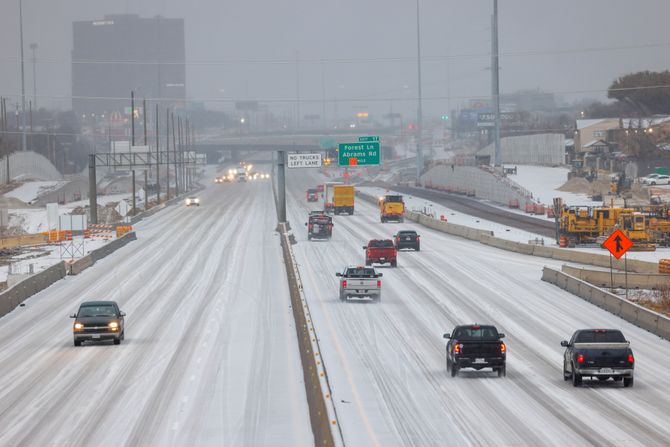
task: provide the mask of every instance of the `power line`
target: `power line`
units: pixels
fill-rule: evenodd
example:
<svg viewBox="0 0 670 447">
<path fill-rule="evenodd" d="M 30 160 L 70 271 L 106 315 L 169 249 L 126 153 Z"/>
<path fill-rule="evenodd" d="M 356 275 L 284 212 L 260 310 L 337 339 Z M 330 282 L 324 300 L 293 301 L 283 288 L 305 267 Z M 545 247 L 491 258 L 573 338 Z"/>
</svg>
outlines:
<svg viewBox="0 0 670 447">
<path fill-rule="evenodd" d="M 225 98 L 197 97 L 188 99 L 180 98 L 146 98 L 147 101 L 168 102 L 175 102 L 179 101 L 190 102 L 231 103 L 250 100 L 262 103 L 295 103 L 295 98 L 257 98 L 253 99 L 245 98 Z M 373 98 L 362 96 L 364 97 L 336 98 L 301 98 L 301 102 L 319 103 L 324 101 L 330 103 L 361 102 L 416 101 L 418 96 L 409 97 L 405 96 L 385 97 Z M 646 86 L 598 89 L 566 90 L 549 92 L 547 91 L 540 92 L 539 94 L 551 93 L 560 95 L 597 93 L 659 89 L 670 88 L 670 84 Z M 114 100 L 123 101 L 128 99 L 125 97 L 66 95 L 38 95 L 39 98 L 43 98 L 55 100 Z M 434 96 L 423 96 L 424 100 L 440 101 L 445 100 L 454 100 L 483 99 L 490 98 L 490 95 L 471 95 L 467 96 L 463 95 L 438 95 Z M 0 94 L 6 97 L 18 97 L 21 95 L 15 94 Z M 532 95 L 532 91 L 527 94 Z"/>
<path fill-rule="evenodd" d="M 90 64 L 161 65 L 208 66 L 239 64 L 295 65 L 296 59 L 223 59 L 201 60 L 172 61 L 158 60 L 104 59 L 63 59 L 42 57 L 38 62 L 44 64 Z M 518 57 L 525 56 L 538 56 L 618 51 L 670 47 L 670 42 L 615 46 L 608 46 L 581 48 L 539 50 L 520 50 L 500 52 L 500 56 Z M 312 64 L 317 65 L 322 63 L 333 64 L 380 63 L 398 62 L 403 63 L 415 63 L 416 56 L 394 56 L 388 57 L 336 58 L 303 58 L 297 60 L 301 64 Z M 448 60 L 490 58 L 490 53 L 464 53 L 462 54 L 421 57 L 428 62 L 443 62 Z M 0 61 L 9 62 L 20 62 L 19 57 L 3 57 Z"/>
</svg>

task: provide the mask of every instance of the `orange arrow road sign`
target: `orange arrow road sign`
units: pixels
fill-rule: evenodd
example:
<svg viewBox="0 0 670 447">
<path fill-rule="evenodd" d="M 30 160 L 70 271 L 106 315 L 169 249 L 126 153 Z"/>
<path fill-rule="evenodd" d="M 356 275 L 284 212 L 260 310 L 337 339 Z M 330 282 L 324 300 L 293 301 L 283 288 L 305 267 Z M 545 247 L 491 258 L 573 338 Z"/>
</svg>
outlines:
<svg viewBox="0 0 670 447">
<path fill-rule="evenodd" d="M 602 245 L 604 248 L 608 249 L 613 256 L 617 259 L 619 259 L 635 244 L 620 230 L 618 229 L 614 231 Z"/>
</svg>

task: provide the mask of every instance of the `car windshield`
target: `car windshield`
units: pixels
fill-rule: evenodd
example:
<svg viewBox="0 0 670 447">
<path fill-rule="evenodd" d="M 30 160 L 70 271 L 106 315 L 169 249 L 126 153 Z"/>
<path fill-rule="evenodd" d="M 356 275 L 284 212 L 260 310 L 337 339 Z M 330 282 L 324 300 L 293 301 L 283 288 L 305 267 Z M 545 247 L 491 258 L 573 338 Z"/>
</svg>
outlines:
<svg viewBox="0 0 670 447">
<path fill-rule="evenodd" d="M 98 306 L 85 306 L 81 307 L 77 316 L 80 318 L 83 317 L 112 317 L 117 315 L 115 307 L 111 305 L 102 305 Z"/>
<path fill-rule="evenodd" d="M 457 328 L 452 336 L 452 338 L 459 340 L 498 340 L 498 332 L 496 328 L 492 326 L 466 326 Z"/>
<path fill-rule="evenodd" d="M 400 231 L 398 234 L 398 235 L 403 236 L 416 236 L 416 232 L 414 231 Z"/>
<path fill-rule="evenodd" d="M 348 268 L 345 276 L 349 277 L 358 278 L 372 278 L 376 277 L 376 273 L 374 269 L 370 268 Z"/>
<path fill-rule="evenodd" d="M 393 242 L 389 240 L 374 240 L 370 242 L 369 246 L 372 248 L 388 248 L 393 247 Z"/>
<path fill-rule="evenodd" d="M 588 331 L 580 331 L 576 338 L 575 343 L 618 343 L 626 341 L 623 335 L 620 331 L 616 330 L 590 330 Z"/>
<path fill-rule="evenodd" d="M 400 195 L 387 195 L 384 200 L 386 201 L 384 202 L 398 202 L 402 203 L 403 201 L 403 197 Z"/>
</svg>

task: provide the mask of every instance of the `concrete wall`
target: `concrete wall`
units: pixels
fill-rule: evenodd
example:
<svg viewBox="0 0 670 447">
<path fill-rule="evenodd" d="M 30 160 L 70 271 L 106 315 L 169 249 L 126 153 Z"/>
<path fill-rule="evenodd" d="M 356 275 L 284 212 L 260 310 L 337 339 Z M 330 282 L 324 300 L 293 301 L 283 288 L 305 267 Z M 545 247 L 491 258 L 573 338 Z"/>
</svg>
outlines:
<svg viewBox="0 0 670 447">
<path fill-rule="evenodd" d="M 51 162 L 49 159 L 37 153 L 30 151 L 25 152 L 15 152 L 9 155 L 10 170 L 9 174 L 12 179 L 23 177 L 46 181 L 53 180 L 58 180 L 62 179 L 62 175 Z M 0 181 L 6 184 L 7 180 L 6 158 L 4 156 L 0 161 Z"/>
<path fill-rule="evenodd" d="M 614 314 L 629 322 L 670 341 L 670 318 L 625 300 L 566 273 L 546 267 L 543 270 L 542 280 L 548 282 L 572 293 L 577 296 Z"/>
<path fill-rule="evenodd" d="M 509 137 L 505 137 L 501 139 L 501 155 L 503 163 L 526 164 L 555 165 L 563 165 L 566 163 L 565 158 L 565 138 L 563 134 L 540 134 L 536 135 L 532 135 Z M 493 143 L 478 151 L 478 155 L 490 155 L 493 162 L 495 149 Z"/>
<path fill-rule="evenodd" d="M 55 282 L 65 277 L 66 273 L 65 262 L 60 262 L 33 276 L 15 285 L 1 294 L 0 295 L 0 318 L 13 310 L 29 297 L 43 290 Z"/>
<path fill-rule="evenodd" d="M 601 287 L 611 287 L 611 283 L 615 287 L 619 287 L 623 288 L 627 285 L 629 289 L 659 289 L 670 288 L 670 275 L 666 274 L 640 273 L 629 272 L 628 275 L 618 271 L 611 274 L 610 271 L 597 270 L 593 270 L 565 265 L 562 265 L 562 271 L 567 274 L 575 277 L 594 285 Z"/>
<path fill-rule="evenodd" d="M 521 208 L 534 202 L 529 193 L 513 182 L 495 175 L 478 167 L 456 166 L 439 165 L 432 168 L 420 177 L 424 187 L 445 187 L 455 189 L 474 190 L 476 197 L 493 201 L 507 206 L 511 200 L 517 200 Z"/>
</svg>

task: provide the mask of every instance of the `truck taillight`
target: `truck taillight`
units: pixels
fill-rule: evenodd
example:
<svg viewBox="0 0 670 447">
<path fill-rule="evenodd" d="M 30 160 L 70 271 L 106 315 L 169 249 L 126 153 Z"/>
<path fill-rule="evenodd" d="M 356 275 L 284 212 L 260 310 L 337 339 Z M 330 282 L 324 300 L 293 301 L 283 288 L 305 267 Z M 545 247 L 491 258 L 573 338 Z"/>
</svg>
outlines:
<svg viewBox="0 0 670 447">
<path fill-rule="evenodd" d="M 347 281 L 345 280 L 342 281 L 342 286 L 345 287 L 347 287 Z"/>
<path fill-rule="evenodd" d="M 634 358 L 633 354 L 629 354 L 628 357 L 628 362 L 631 364 L 635 363 L 634 362 Z"/>
<path fill-rule="evenodd" d="M 577 361 L 579 364 L 583 364 L 585 360 L 585 359 L 583 354 L 579 354 L 577 357 Z"/>
<path fill-rule="evenodd" d="M 507 353 L 506 352 L 506 346 L 504 342 L 501 342 L 500 345 L 500 350 L 501 354 Z"/>
<path fill-rule="evenodd" d="M 420 236 L 417 236 L 416 240 L 419 241 L 420 241 Z"/>
<path fill-rule="evenodd" d="M 454 345 L 454 354 L 460 354 L 461 352 L 462 344 L 457 343 L 455 344 Z"/>
<path fill-rule="evenodd" d="M 378 280 L 377 283 L 377 287 L 380 288 L 381 286 L 381 280 Z"/>
<path fill-rule="evenodd" d="M 398 236 L 396 236 L 396 241 L 400 241 L 400 237 Z"/>
</svg>

